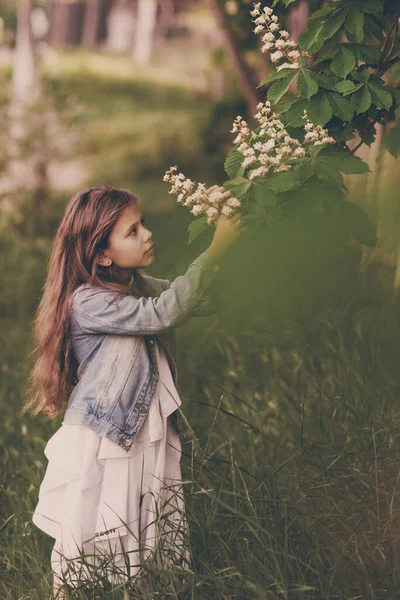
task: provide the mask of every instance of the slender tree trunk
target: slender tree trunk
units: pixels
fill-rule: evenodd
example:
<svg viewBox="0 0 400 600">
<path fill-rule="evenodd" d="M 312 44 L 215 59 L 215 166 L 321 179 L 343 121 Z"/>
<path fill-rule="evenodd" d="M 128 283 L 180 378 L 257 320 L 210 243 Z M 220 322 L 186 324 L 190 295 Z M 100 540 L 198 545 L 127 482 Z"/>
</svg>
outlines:
<svg viewBox="0 0 400 600">
<path fill-rule="evenodd" d="M 137 18 L 133 49 L 133 61 L 138 65 L 143 65 L 149 62 L 152 54 L 155 28 L 158 4 L 157 0 L 138 0 L 138 5 Z"/>
<path fill-rule="evenodd" d="M 82 46 L 88 49 L 94 49 L 97 43 L 97 35 L 99 23 L 100 15 L 101 4 L 101 0 L 86 0 L 86 8 L 83 32 L 82 42 Z"/>
<path fill-rule="evenodd" d="M 231 31 L 226 22 L 224 11 L 218 0 L 208 0 L 212 9 L 218 26 L 222 31 L 229 54 L 234 67 L 243 93 L 247 99 L 252 112 L 255 113 L 257 109 L 257 104 L 262 100 L 262 96 L 259 90 L 249 67 L 245 62 L 241 54 L 240 49 Z"/>
<path fill-rule="evenodd" d="M 309 6 L 307 0 L 300 0 L 298 5 L 290 9 L 287 19 L 287 27 L 290 34 L 290 39 L 297 42 L 299 38 L 301 33 L 306 30 L 308 26 L 309 10 Z"/>
<path fill-rule="evenodd" d="M 31 14 L 33 7 L 33 0 L 18 0 L 17 27 L 14 60 L 14 66 L 12 78 L 13 94 L 13 99 L 19 103 L 25 104 L 30 98 L 34 100 L 38 98 L 40 93 L 40 88 L 37 64 L 37 58 L 34 51 L 34 45 L 30 20 Z"/>
<path fill-rule="evenodd" d="M 49 43 L 54 47 L 62 47 L 66 45 L 68 40 L 68 27 L 70 7 L 69 5 L 55 0 L 52 5 L 51 18 L 51 26 L 49 32 Z"/>
<path fill-rule="evenodd" d="M 15 209 L 13 198 L 18 195 L 17 191 L 23 192 L 28 191 L 32 200 L 29 212 L 29 221 L 24 224 L 25 233 L 35 234 L 39 222 L 42 203 L 47 194 L 47 157 L 41 139 L 30 140 L 31 144 L 31 151 L 28 158 L 21 153 L 21 148 L 29 137 L 32 118 L 37 131 L 45 126 L 45 115 L 35 113 L 33 118 L 30 112 L 30 106 L 39 103 L 42 93 L 42 89 L 31 25 L 31 13 L 33 5 L 33 0 L 18 0 L 16 45 L 15 49 L 11 99 L 9 109 L 8 147 L 10 159 L 7 170 L 2 182 L 2 188 L 3 196 L 2 209 L 9 211 Z"/>
<path fill-rule="evenodd" d="M 133 9 L 133 3 L 129 0 L 114 0 L 107 19 L 107 36 L 106 45 L 109 50 L 116 53 L 131 53 L 132 49 L 132 42 L 136 19 Z"/>
<path fill-rule="evenodd" d="M 302 32 L 308 28 L 309 8 L 307 0 L 300 0 L 298 5 L 290 9 L 286 23 L 288 31 L 290 35 L 289 39 L 297 42 Z M 289 88 L 290 92 L 296 96 L 298 96 L 297 84 L 296 80 L 291 83 Z"/>
</svg>

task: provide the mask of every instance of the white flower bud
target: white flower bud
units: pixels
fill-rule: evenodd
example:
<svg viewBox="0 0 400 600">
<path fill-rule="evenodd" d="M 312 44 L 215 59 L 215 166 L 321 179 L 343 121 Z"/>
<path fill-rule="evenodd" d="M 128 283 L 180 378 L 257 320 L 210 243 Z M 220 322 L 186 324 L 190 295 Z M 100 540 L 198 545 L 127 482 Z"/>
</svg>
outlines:
<svg viewBox="0 0 400 600">
<path fill-rule="evenodd" d="M 224 215 L 229 216 L 234 213 L 234 209 L 231 207 L 227 205 L 224 205 L 221 210 L 221 213 Z"/>
<path fill-rule="evenodd" d="M 276 62 L 281 58 L 283 57 L 283 53 L 280 51 L 276 51 L 270 55 L 270 58 L 272 62 Z"/>
</svg>

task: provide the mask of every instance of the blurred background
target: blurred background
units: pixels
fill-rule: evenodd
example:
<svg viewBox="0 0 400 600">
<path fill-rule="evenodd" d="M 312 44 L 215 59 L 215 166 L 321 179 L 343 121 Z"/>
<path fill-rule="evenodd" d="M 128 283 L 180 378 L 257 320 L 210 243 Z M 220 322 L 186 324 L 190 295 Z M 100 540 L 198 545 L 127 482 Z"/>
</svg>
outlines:
<svg viewBox="0 0 400 600">
<path fill-rule="evenodd" d="M 224 261 L 212 293 L 222 309 L 221 317 L 196 318 L 177 329 L 179 373 L 183 408 L 201 444 L 208 444 L 200 460 L 211 462 L 198 478 L 203 488 L 228 488 L 227 505 L 234 506 L 238 520 L 234 525 L 213 495 L 187 498 L 198 561 L 197 578 L 213 577 L 219 568 L 232 568 L 237 575 L 219 581 L 217 595 L 197 597 L 264 598 L 265 585 L 271 585 L 271 599 L 290 589 L 294 581 L 344 595 L 361 591 L 363 598 L 389 598 L 387 590 L 396 583 L 399 530 L 397 493 L 399 420 L 398 413 L 400 331 L 398 295 L 400 272 L 398 162 L 381 148 L 392 123 L 378 126 L 375 142 L 356 151 L 370 165 L 370 174 L 345 176 L 349 199 L 363 207 L 378 225 L 378 247 L 370 249 L 342 236 L 340 223 L 307 214 L 254 231 L 234 247 Z M 83 186 L 105 184 L 128 188 L 138 196 L 140 207 L 154 236 L 156 260 L 148 273 L 171 279 L 184 272 L 192 260 L 206 249 L 213 236 L 211 228 L 187 245 L 190 211 L 178 205 L 162 179 L 166 170 L 175 163 L 187 177 L 213 185 L 226 181 L 222 163 L 232 144 L 231 124 L 238 114 L 250 121 L 258 102 L 265 100 L 266 88 L 256 89 L 259 82 L 273 67 L 259 50 L 249 13 L 254 4 L 245 0 L 0 0 L 0 372 L 0 549 L 0 598 L 45 598 L 50 540 L 29 522 L 46 464 L 42 449 L 62 419 L 50 423 L 40 416 L 18 418 L 32 357 L 33 320 L 43 286 L 52 239 L 68 200 Z M 324 3 L 300 0 L 273 10 L 294 41 L 307 28 L 308 16 Z M 187 440 L 182 459 L 185 475 L 190 478 L 191 453 Z M 264 504 L 246 505 L 245 483 L 251 498 L 264 498 Z M 321 598 L 306 589 L 286 598 Z M 230 544 L 224 543 L 224 523 L 232 534 Z M 317 481 L 322 485 L 318 501 L 313 491 Z M 304 459 L 295 453 L 311 445 Z M 298 512 L 299 500 L 310 511 Z M 331 468 L 341 454 L 347 458 Z M 348 560 L 338 560 L 337 548 Z"/>
</svg>

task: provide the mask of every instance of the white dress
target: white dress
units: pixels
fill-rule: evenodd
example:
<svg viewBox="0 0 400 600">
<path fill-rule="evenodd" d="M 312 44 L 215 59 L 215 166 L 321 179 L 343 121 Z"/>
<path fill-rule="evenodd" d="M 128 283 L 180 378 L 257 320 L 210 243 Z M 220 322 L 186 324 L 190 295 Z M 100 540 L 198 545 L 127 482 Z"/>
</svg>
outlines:
<svg viewBox="0 0 400 600">
<path fill-rule="evenodd" d="M 161 564 L 176 562 L 184 568 L 191 565 L 191 558 L 184 540 L 187 534 L 187 523 L 184 512 L 184 501 L 180 467 L 181 451 L 180 438 L 168 417 L 181 403 L 172 376 L 164 348 L 156 342 L 155 346 L 159 375 L 158 385 L 145 420 L 129 451 L 97 433 L 85 425 L 64 423 L 47 442 L 44 453 L 49 462 L 39 490 L 38 502 L 32 517 L 34 524 L 56 540 L 50 558 L 55 583 L 67 583 L 73 586 L 76 582 L 106 576 L 111 583 L 116 584 L 137 574 L 146 558 L 160 556 Z M 79 558 L 83 553 L 86 559 L 80 562 Z"/>
</svg>

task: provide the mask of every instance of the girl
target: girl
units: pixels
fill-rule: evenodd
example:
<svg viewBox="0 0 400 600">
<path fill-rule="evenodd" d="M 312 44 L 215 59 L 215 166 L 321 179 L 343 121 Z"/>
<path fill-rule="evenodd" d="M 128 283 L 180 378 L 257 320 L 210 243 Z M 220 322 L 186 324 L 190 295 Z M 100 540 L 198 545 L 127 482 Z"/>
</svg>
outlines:
<svg viewBox="0 0 400 600">
<path fill-rule="evenodd" d="M 113 559 L 113 574 L 106 570 L 106 576 L 113 584 L 120 581 L 115 572 L 136 576 L 148 555 L 162 542 L 163 558 L 179 556 L 181 566 L 190 563 L 190 554 L 183 550 L 186 531 L 180 469 L 181 447 L 177 417 L 181 402 L 177 390 L 176 344 L 173 329 L 192 316 L 213 313 L 207 290 L 217 274 L 219 258 L 246 228 L 241 226 L 239 214 L 219 218 L 211 245 L 191 263 L 186 273 L 172 282 L 147 275 L 141 271 L 156 260 L 152 234 L 146 226 L 135 195 L 126 190 L 104 186 L 85 188 L 71 199 L 56 233 L 48 268 L 48 274 L 35 322 L 35 360 L 28 382 L 28 399 L 21 412 L 44 413 L 53 420 L 67 404 L 61 426 L 49 440 L 44 449 L 48 464 L 32 519 L 35 525 L 55 539 L 51 557 L 55 598 L 65 597 L 64 582 L 76 588 L 78 581 L 97 577 L 109 559 Z"/>
</svg>

